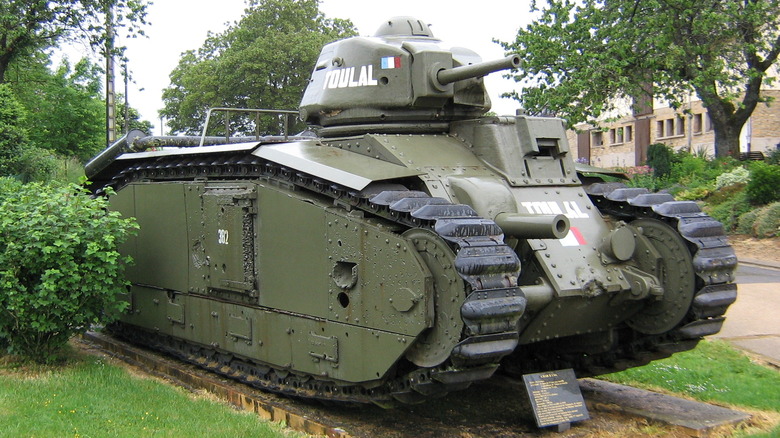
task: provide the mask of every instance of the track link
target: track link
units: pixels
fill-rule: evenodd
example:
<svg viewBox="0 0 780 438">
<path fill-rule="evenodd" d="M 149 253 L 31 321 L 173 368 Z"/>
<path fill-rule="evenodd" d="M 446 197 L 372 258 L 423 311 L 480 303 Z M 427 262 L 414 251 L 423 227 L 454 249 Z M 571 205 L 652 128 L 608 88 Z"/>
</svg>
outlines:
<svg viewBox="0 0 780 438">
<path fill-rule="evenodd" d="M 453 351 L 450 359 L 436 367 L 409 369 L 378 384 L 367 386 L 324 380 L 316 376 L 301 375 L 203 346 L 121 324 L 114 329 L 117 334 L 140 344 L 146 344 L 192 363 L 263 389 L 294 396 L 344 402 L 388 404 L 394 401 L 416 402 L 428 397 L 441 395 L 492 376 L 501 358 L 515 350 L 518 337 L 516 325 L 525 308 L 526 300 L 517 285 L 520 263 L 514 251 L 503 243 L 502 230 L 493 221 L 479 217 L 469 205 L 452 205 L 448 200 L 431 197 L 424 192 L 403 190 L 384 190 L 372 195 L 356 192 L 331 181 L 325 181 L 242 152 L 203 155 L 155 157 L 127 161 L 127 165 L 95 189 L 96 194 L 105 194 L 107 186 L 117 190 L 134 181 L 190 181 L 200 177 L 212 180 L 265 179 L 283 181 L 330 198 L 337 204 L 350 208 L 359 209 L 407 228 L 420 228 L 430 230 L 447 242 L 456 255 L 455 268 L 467 285 L 467 296 L 461 311 L 465 323 L 464 335 Z"/>
<path fill-rule="evenodd" d="M 728 243 L 722 224 L 704 213 L 694 201 L 675 201 L 671 195 L 664 193 L 651 193 L 645 188 L 629 188 L 621 183 L 591 185 L 587 191 L 593 201 L 601 211 L 621 219 L 650 218 L 660 220 L 679 232 L 680 236 L 687 242 L 693 261 L 693 266 L 697 279 L 697 288 L 689 316 L 682 326 L 678 327 L 671 335 L 680 339 L 696 339 L 719 332 L 723 323 L 723 315 L 730 304 L 736 300 L 737 288 L 734 282 L 737 259 L 735 252 Z"/>
</svg>

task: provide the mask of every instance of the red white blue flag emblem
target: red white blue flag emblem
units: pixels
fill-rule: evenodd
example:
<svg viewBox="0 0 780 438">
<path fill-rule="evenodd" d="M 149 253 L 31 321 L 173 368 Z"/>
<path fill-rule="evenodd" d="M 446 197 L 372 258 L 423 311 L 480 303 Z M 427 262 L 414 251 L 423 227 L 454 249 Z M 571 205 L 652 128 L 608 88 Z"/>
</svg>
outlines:
<svg viewBox="0 0 780 438">
<path fill-rule="evenodd" d="M 401 56 L 396 56 L 394 57 L 385 57 L 381 58 L 381 69 L 393 69 L 401 67 Z"/>
</svg>

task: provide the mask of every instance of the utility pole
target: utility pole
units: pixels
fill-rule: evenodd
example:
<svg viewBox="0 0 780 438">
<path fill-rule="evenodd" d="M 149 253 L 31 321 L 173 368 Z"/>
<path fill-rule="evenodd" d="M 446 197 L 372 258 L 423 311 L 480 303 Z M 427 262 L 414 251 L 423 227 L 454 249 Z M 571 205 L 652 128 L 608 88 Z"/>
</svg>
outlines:
<svg viewBox="0 0 780 438">
<path fill-rule="evenodd" d="M 123 62 L 124 84 L 124 109 L 123 113 L 124 119 L 124 134 L 129 133 L 129 116 L 128 79 L 128 72 L 127 61 Z"/>
<path fill-rule="evenodd" d="M 114 50 L 113 8 L 113 2 L 109 0 L 106 4 L 106 44 L 105 48 L 106 54 L 106 135 L 107 145 L 113 144 L 116 139 L 116 116 L 114 64 L 113 54 Z"/>
</svg>

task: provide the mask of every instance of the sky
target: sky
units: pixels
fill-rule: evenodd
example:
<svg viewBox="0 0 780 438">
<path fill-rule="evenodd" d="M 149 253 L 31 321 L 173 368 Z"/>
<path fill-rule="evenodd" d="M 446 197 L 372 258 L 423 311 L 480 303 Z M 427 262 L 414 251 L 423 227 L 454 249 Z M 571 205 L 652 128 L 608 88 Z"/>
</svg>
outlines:
<svg viewBox="0 0 780 438">
<path fill-rule="evenodd" d="M 170 84 L 169 74 L 177 65 L 182 52 L 200 48 L 209 32 L 220 33 L 230 24 L 239 20 L 245 9 L 245 0 L 152 0 L 147 19 L 152 24 L 144 28 L 148 38 L 141 37 L 119 41 L 127 47 L 128 64 L 133 82 L 129 85 L 128 95 L 130 106 L 139 110 L 143 118 L 155 124 L 155 134 L 162 134 L 158 111 L 163 107 L 162 90 Z M 345 18 L 351 20 L 361 36 L 372 36 L 384 20 L 394 16 L 414 16 L 430 24 L 435 37 L 442 40 L 446 45 L 466 47 L 481 55 L 483 61 L 504 57 L 503 49 L 491 40 L 512 41 L 519 27 L 530 23 L 529 0 L 486 0 L 482 2 L 462 3 L 449 0 L 321 0 L 320 8 L 327 18 Z M 515 86 L 513 81 L 501 78 L 500 72 L 486 77 L 486 84 L 493 106 L 493 111 L 499 114 L 514 114 L 518 104 L 515 100 L 499 97 L 501 93 L 513 90 Z M 76 47 L 68 56 L 72 58 L 88 55 L 87 50 Z M 116 90 L 124 94 L 124 85 L 118 68 Z"/>
</svg>

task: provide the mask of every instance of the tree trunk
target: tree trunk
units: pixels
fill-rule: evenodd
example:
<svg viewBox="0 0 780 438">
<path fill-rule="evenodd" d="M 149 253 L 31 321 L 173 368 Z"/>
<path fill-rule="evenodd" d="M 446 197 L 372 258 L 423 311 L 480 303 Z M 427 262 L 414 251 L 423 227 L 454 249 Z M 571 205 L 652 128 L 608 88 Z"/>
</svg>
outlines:
<svg viewBox="0 0 780 438">
<path fill-rule="evenodd" d="M 713 119 L 713 127 L 715 138 L 714 146 L 716 156 L 720 158 L 730 156 L 734 158 L 739 158 L 740 150 L 740 135 L 744 122 L 740 123 L 727 123 L 717 124 Z"/>
<path fill-rule="evenodd" d="M 708 87 L 697 87 L 696 91 L 708 113 L 711 122 L 715 137 L 714 147 L 716 156 L 720 158 L 730 156 L 738 159 L 740 151 L 740 135 L 742 128 L 749 118 L 758 101 L 760 87 L 749 87 L 741 103 L 743 107 L 739 108 L 728 99 L 717 95 L 717 88 L 714 83 L 710 83 Z"/>
<path fill-rule="evenodd" d="M 10 57 L 3 55 L 4 56 L 0 56 L 0 84 L 5 83 L 5 75 L 10 63 Z"/>
</svg>

